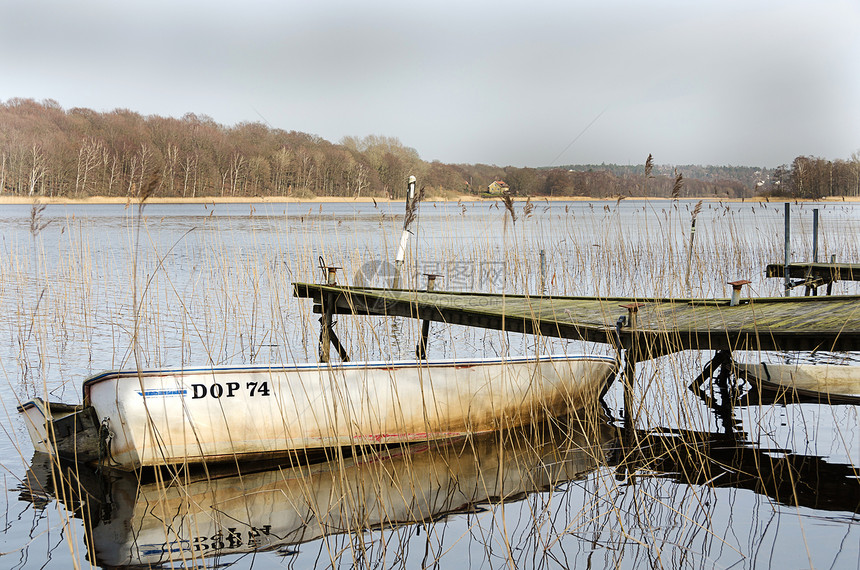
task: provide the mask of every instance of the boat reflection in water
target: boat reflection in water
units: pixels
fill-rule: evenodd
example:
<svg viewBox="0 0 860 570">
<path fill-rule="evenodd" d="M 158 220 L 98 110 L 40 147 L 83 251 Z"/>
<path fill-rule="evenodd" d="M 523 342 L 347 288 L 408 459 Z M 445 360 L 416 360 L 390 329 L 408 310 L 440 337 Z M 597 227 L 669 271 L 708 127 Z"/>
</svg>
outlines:
<svg viewBox="0 0 860 570">
<path fill-rule="evenodd" d="M 115 473 L 102 477 L 93 472 L 83 473 L 83 466 L 57 462 L 37 452 L 22 499 L 44 502 L 46 493 L 58 497 L 68 509 L 85 520 L 92 561 L 101 566 L 158 565 L 170 562 L 195 563 L 204 558 L 264 550 L 282 549 L 330 535 L 434 521 L 451 514 L 478 511 L 478 505 L 523 499 L 527 494 L 548 489 L 560 483 L 581 478 L 606 461 L 605 454 L 613 445 L 615 430 L 605 423 L 592 421 L 589 428 L 579 424 L 572 430 L 546 424 L 491 433 L 484 436 L 380 448 L 367 448 L 362 455 L 221 477 L 210 474 L 196 478 L 185 472 L 166 482 L 164 472 Z M 155 480 L 142 483 L 142 474 Z"/>
</svg>

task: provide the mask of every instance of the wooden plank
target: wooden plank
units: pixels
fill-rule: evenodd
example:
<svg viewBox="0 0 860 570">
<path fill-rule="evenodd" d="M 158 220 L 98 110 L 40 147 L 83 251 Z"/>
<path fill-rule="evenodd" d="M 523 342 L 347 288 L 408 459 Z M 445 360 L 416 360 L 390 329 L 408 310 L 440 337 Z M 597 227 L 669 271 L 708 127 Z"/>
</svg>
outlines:
<svg viewBox="0 0 860 570">
<path fill-rule="evenodd" d="M 342 314 L 409 317 L 460 325 L 614 344 L 620 339 L 626 345 L 637 347 L 637 361 L 684 349 L 720 350 L 820 350 L 847 351 L 860 349 L 860 296 L 803 297 L 744 299 L 736 306 L 730 306 L 729 299 L 695 299 L 599 297 L 538 297 L 471 293 L 433 292 L 342 287 L 294 283 L 295 296 L 314 299 L 318 306 L 324 294 L 334 294 L 336 298 L 335 312 Z M 619 317 L 627 315 L 627 309 L 620 307 L 635 302 L 645 304 L 638 312 L 636 331 L 623 326 L 618 332 L 616 327 Z"/>
</svg>

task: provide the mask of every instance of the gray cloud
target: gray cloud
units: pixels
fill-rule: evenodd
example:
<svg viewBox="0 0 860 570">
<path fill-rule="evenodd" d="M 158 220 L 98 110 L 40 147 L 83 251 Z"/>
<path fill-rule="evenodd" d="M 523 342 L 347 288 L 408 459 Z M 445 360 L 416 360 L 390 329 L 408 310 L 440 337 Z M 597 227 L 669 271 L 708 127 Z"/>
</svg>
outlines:
<svg viewBox="0 0 860 570">
<path fill-rule="evenodd" d="M 382 134 L 396 136 L 429 160 L 526 165 L 547 165 L 599 114 L 599 118 L 557 162 L 640 162 L 651 152 L 659 162 L 776 165 L 805 154 L 844 159 L 860 148 L 860 36 L 860 6 L 850 0 L 711 2 L 528 2 L 287 2 L 140 2 L 31 0 L 4 7 L 0 25 L 0 100 L 13 97 L 54 98 L 65 107 L 84 106 L 104 111 L 123 106 L 143 113 L 180 116 L 186 112 L 204 113 L 225 124 L 264 119 L 274 127 L 311 132 L 335 141 L 346 135 Z"/>
</svg>

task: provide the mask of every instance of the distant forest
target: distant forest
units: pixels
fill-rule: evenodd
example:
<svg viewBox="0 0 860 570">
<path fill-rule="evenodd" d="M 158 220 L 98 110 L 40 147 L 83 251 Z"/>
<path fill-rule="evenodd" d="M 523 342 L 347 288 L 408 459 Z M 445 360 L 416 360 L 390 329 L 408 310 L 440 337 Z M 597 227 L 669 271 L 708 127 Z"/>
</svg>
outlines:
<svg viewBox="0 0 860 570">
<path fill-rule="evenodd" d="M 327 197 L 404 197 L 407 176 L 415 174 L 428 196 L 449 197 L 465 194 L 483 194 L 494 180 L 506 181 L 511 193 L 526 196 L 583 196 L 606 198 L 623 196 L 747 198 L 762 195 L 808 198 L 828 196 L 860 196 L 860 156 L 856 152 L 850 159 L 833 161 L 811 157 L 797 157 L 791 164 L 772 169 L 726 166 L 654 166 L 647 177 L 643 165 L 570 165 L 554 168 L 522 168 L 428 162 L 396 138 L 379 136 L 347 137 L 335 144 L 311 134 L 271 128 L 256 122 L 224 127 L 205 115 L 186 114 L 181 118 L 146 116 L 124 109 L 103 113 L 83 108 L 64 109 L 53 100 L 12 99 L 0 103 L 0 195 L 68 197 L 108 196 L 135 197 L 154 179 L 156 197 L 256 197 L 260 196 Z"/>
</svg>

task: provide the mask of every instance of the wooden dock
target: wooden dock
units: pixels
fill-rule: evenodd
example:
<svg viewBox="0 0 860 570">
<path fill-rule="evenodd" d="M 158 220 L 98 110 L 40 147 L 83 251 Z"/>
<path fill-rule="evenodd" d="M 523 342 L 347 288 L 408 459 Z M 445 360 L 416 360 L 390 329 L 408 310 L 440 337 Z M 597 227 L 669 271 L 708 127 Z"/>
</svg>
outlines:
<svg viewBox="0 0 860 570">
<path fill-rule="evenodd" d="M 733 307 L 728 299 L 695 299 L 535 296 L 381 289 L 299 283 L 294 283 L 294 296 L 313 299 L 317 313 L 407 317 L 451 324 L 611 344 L 632 350 L 632 360 L 639 361 L 682 350 L 750 350 L 845 351 L 860 350 L 860 296 L 743 298 Z"/>
<path fill-rule="evenodd" d="M 787 266 L 790 278 L 805 279 L 819 279 L 826 283 L 840 281 L 860 281 L 860 264 L 844 263 L 791 263 Z M 786 264 L 767 264 L 766 269 L 766 278 L 781 278 L 785 276 Z"/>
<path fill-rule="evenodd" d="M 769 264 L 766 268 L 766 278 L 786 278 L 787 272 L 786 286 L 787 290 L 802 286 L 805 288 L 805 295 L 811 295 L 816 296 L 818 287 L 826 286 L 827 295 L 832 294 L 832 283 L 839 281 L 860 281 L 860 264 L 842 263 L 812 263 Z"/>
</svg>

